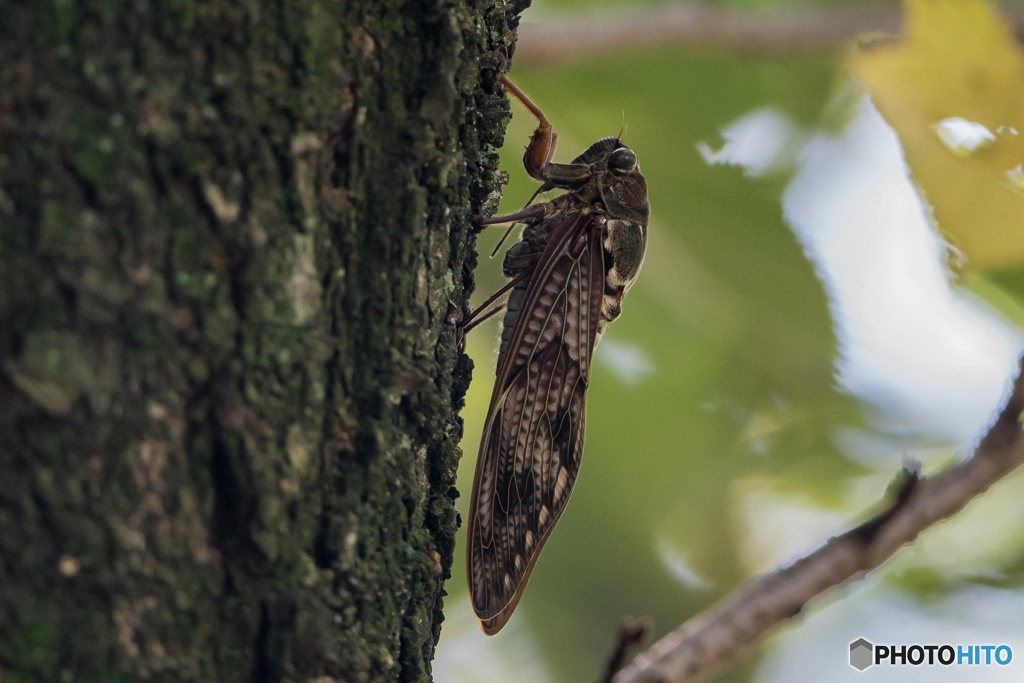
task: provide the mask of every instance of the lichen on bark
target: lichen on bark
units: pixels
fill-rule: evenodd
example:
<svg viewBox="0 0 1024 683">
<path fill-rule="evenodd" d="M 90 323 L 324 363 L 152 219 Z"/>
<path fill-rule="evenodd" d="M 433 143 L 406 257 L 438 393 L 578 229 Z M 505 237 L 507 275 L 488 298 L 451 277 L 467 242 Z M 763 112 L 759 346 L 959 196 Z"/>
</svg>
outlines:
<svg viewBox="0 0 1024 683">
<path fill-rule="evenodd" d="M 458 524 L 453 504 L 462 424 L 457 415 L 472 367 L 455 343 L 455 325 L 465 313 L 476 256 L 467 224 L 501 185 L 496 155 L 509 114 L 495 77 L 506 61 L 521 5 L 479 2 L 180 0 L 55 0 L 49 3 L 0 1 L 0 524 L 0 678 L 9 681 L 427 681 Z"/>
</svg>

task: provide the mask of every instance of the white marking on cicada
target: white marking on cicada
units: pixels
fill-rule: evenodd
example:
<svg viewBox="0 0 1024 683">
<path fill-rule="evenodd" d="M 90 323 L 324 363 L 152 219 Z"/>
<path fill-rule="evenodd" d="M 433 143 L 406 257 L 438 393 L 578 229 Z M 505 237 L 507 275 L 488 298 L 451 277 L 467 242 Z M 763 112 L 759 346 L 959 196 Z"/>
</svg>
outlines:
<svg viewBox="0 0 1024 683">
<path fill-rule="evenodd" d="M 547 401 L 543 408 L 547 414 L 548 419 L 552 420 L 556 418 L 560 406 L 559 401 L 562 386 L 564 385 L 565 374 L 565 365 L 564 360 L 552 369 L 552 379 L 547 397 Z"/>
<path fill-rule="evenodd" d="M 539 525 L 545 525 L 549 515 L 549 511 L 547 506 L 542 506 L 540 511 L 539 518 Z"/>
<path fill-rule="evenodd" d="M 494 477 L 491 470 L 484 468 L 482 471 L 481 484 L 481 490 L 483 494 L 479 496 L 477 507 L 477 515 L 480 523 L 475 527 L 481 536 L 481 540 L 484 545 L 488 545 L 491 540 L 490 530 L 493 501 L 492 497 L 494 489 Z"/>
<path fill-rule="evenodd" d="M 513 442 L 518 436 L 518 429 L 515 428 L 520 413 L 519 409 L 523 404 L 527 389 L 526 384 L 519 384 L 514 391 L 510 392 L 505 403 L 505 409 L 502 414 L 503 426 L 502 424 L 501 435 L 504 441 L 501 445 L 501 452 L 509 452 L 513 446 Z"/>
<path fill-rule="evenodd" d="M 579 342 L 572 344 L 572 340 L 581 340 L 581 323 L 586 323 L 581 318 L 579 278 L 573 278 L 570 282 L 567 294 L 567 303 L 565 315 L 565 324 L 564 337 L 570 358 L 574 361 L 578 361 L 580 356 Z"/>
<path fill-rule="evenodd" d="M 565 314 L 565 297 L 560 294 L 551 307 L 546 310 L 547 325 L 541 335 L 539 347 L 544 348 L 554 340 L 554 338 L 562 333 L 562 324 Z"/>
<path fill-rule="evenodd" d="M 646 233 L 641 225 L 625 219 L 609 220 L 605 225 L 603 245 L 605 250 L 613 256 L 613 262 L 607 272 L 606 283 L 608 287 L 614 289 L 621 288 L 627 292 L 636 280 L 644 261 L 647 243 Z"/>
<path fill-rule="evenodd" d="M 492 506 L 490 496 L 482 496 L 477 506 L 481 539 L 485 544 L 489 542 L 490 538 L 487 532 L 490 527 Z"/>
<path fill-rule="evenodd" d="M 531 551 L 533 547 L 534 541 L 534 536 L 531 530 L 527 530 L 525 539 L 526 547 L 526 551 Z"/>
<path fill-rule="evenodd" d="M 549 422 L 546 418 L 542 418 L 538 424 L 532 453 L 531 454 L 531 467 L 537 477 L 543 471 L 544 461 L 552 447 L 550 428 Z M 541 486 L 541 482 L 535 482 L 538 487 Z"/>
<path fill-rule="evenodd" d="M 571 395 L 575 388 L 576 383 L 579 377 L 579 365 L 575 363 L 566 363 L 564 369 L 564 374 L 561 379 L 562 380 L 559 386 L 553 388 L 552 394 L 556 394 L 554 402 L 556 407 L 563 406 L 568 407 Z M 556 413 L 552 412 L 553 418 Z"/>
<path fill-rule="evenodd" d="M 621 313 L 622 307 L 622 301 L 624 290 L 617 291 L 613 294 L 605 293 L 602 298 L 601 313 L 601 322 L 611 322 L 617 319 Z"/>
<path fill-rule="evenodd" d="M 514 561 L 515 570 L 519 573 L 521 573 L 523 568 L 523 563 L 521 555 L 517 554 Z"/>
<path fill-rule="evenodd" d="M 561 463 L 560 458 L 552 458 L 550 462 L 550 467 L 548 473 L 549 481 L 557 481 L 558 476 L 558 472 L 561 467 Z"/>
<path fill-rule="evenodd" d="M 504 587 L 506 592 L 511 592 L 512 588 L 512 579 L 509 573 L 505 573 L 504 578 Z"/>
<path fill-rule="evenodd" d="M 567 471 L 564 467 L 560 467 L 554 490 L 554 500 L 558 501 L 561 497 L 565 489 L 567 481 Z"/>
</svg>

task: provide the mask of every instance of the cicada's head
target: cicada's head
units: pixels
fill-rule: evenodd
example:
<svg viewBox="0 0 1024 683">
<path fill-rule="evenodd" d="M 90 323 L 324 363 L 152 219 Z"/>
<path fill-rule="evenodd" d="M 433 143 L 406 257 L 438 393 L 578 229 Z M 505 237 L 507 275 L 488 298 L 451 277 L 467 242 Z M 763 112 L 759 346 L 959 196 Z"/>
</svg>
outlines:
<svg viewBox="0 0 1024 683">
<path fill-rule="evenodd" d="M 616 137 L 609 137 L 596 141 L 573 162 L 589 164 L 596 173 L 600 194 L 609 215 L 613 218 L 630 220 L 646 227 L 649 219 L 649 207 L 646 181 L 640 170 L 636 154 Z"/>
</svg>

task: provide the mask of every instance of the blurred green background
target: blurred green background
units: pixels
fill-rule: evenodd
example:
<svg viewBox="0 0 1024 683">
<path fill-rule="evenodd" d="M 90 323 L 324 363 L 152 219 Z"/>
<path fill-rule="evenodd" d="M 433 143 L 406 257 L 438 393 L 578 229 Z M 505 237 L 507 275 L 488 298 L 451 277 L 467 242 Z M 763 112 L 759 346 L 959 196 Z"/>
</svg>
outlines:
<svg viewBox="0 0 1024 683">
<path fill-rule="evenodd" d="M 637 154 L 650 190 L 651 230 L 645 267 L 599 347 L 590 387 L 584 465 L 570 504 L 544 551 L 521 603 L 506 630 L 490 640 L 479 633 L 467 604 L 462 535 L 433 674 L 442 682 L 515 680 L 596 681 L 610 652 L 616 626 L 624 615 L 652 616 L 658 638 L 756 574 L 795 558 L 863 519 L 907 454 L 923 460 L 926 473 L 966 453 L 971 441 L 927 429 L 928 420 L 887 419 L 887 399 L 861 394 L 836 378 L 841 348 L 833 298 L 844 293 L 823 283 L 824 264 L 813 262 L 787 217 L 787 195 L 812 140 L 840 137 L 863 108 L 863 87 L 871 88 L 872 67 L 850 48 L 816 51 L 714 49 L 639 44 L 630 49 L 562 60 L 533 61 L 517 53 L 509 76 L 543 109 L 559 136 L 557 161 L 569 161 L 596 139 L 618 133 Z M 845 663 L 849 642 L 861 636 L 897 642 L 990 642 L 1009 642 L 1024 661 L 1024 641 L 986 601 L 1024 605 L 1024 525 L 1018 476 L 887 565 L 868 581 L 813 608 L 808 619 L 823 626 L 810 632 L 800 620 L 716 681 L 790 680 L 795 671 L 820 681 L 860 675 Z M 498 330 L 496 318 L 472 332 L 467 349 L 477 365 L 466 404 L 459 509 L 465 520 L 480 434 L 493 382 Z M 728 140 L 727 126 L 755 112 L 771 112 L 789 134 L 775 145 L 774 162 L 761 174 L 734 164 L 709 164 L 698 145 L 717 150 Z M 536 122 L 515 102 L 501 161 L 511 178 L 498 213 L 511 213 L 524 205 L 538 185 L 522 169 L 521 155 Z M 954 292 L 966 283 L 1014 318 L 1020 296 L 1012 258 L 995 268 L 953 269 Z M 504 229 L 495 227 L 480 235 L 475 306 L 504 284 L 500 269 L 503 250 L 487 261 Z M 525 13 L 605 11 L 615 0 L 550 0 Z M 992 319 L 1011 347 L 1016 329 L 979 298 L 970 303 Z M 1020 82 L 1008 84 L 1006 126 L 1020 120 Z M 957 157 L 935 142 L 960 174 L 978 160 Z M 1007 205 L 1024 215 L 1024 197 L 1005 186 Z M 899 672 L 902 680 L 933 680 L 931 671 Z M 1008 162 L 1000 158 L 998 178 L 1012 185 Z M 948 97 L 946 103 L 954 112 L 971 93 Z M 950 114 L 929 110 L 922 116 L 931 124 Z M 965 678 L 955 680 L 1001 680 L 989 671 Z M 872 602 L 900 607 L 889 614 L 872 608 Z M 770 0 L 752 0 L 737 7 L 769 7 Z M 973 210 L 980 223 L 1005 222 Z M 909 49 L 888 42 L 883 50 Z M 1002 384 L 986 390 L 998 398 Z M 927 399 L 913 409 L 928 412 Z"/>
</svg>

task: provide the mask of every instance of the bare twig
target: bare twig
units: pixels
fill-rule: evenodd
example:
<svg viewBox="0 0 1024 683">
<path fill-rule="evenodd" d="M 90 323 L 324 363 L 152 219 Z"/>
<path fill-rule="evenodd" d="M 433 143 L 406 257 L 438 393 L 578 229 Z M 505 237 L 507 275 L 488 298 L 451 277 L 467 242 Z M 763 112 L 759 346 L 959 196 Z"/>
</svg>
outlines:
<svg viewBox="0 0 1024 683">
<path fill-rule="evenodd" d="M 675 2 L 632 9 L 608 11 L 581 16 L 577 12 L 570 16 L 535 19 L 528 14 L 519 32 L 515 58 L 517 62 L 584 59 L 590 59 L 599 54 L 620 54 L 627 50 L 673 45 L 758 53 L 837 52 L 845 49 L 848 40 L 866 34 L 899 34 L 902 24 L 900 7 L 892 5 L 832 5 L 799 3 L 753 7 L 734 7 L 696 2 Z M 1019 6 L 1004 1 L 1001 6 L 1004 18 L 1020 32 L 1023 16 Z"/>
<path fill-rule="evenodd" d="M 1024 462 L 1024 440 L 1020 422 L 1024 406 L 1024 372 L 1015 381 L 1012 395 L 997 420 L 968 460 L 919 481 L 912 475 L 894 483 L 896 500 L 870 521 L 828 541 L 816 551 L 788 567 L 781 568 L 745 584 L 706 611 L 694 617 L 640 655 L 613 679 L 614 683 L 677 683 L 701 679 L 742 654 L 781 624 L 799 614 L 809 601 L 834 587 L 874 569 L 932 525 L 955 514 L 1000 479 Z"/>
<path fill-rule="evenodd" d="M 611 683 L 615 675 L 622 667 L 631 651 L 638 646 L 649 633 L 652 627 L 650 619 L 642 618 L 625 617 L 618 626 L 616 636 L 616 646 L 606 668 L 606 672 L 600 683 Z"/>
</svg>

